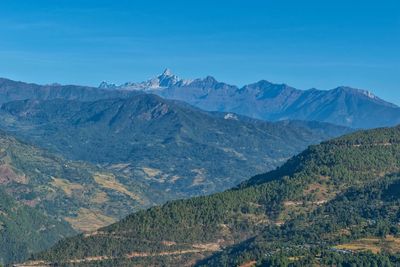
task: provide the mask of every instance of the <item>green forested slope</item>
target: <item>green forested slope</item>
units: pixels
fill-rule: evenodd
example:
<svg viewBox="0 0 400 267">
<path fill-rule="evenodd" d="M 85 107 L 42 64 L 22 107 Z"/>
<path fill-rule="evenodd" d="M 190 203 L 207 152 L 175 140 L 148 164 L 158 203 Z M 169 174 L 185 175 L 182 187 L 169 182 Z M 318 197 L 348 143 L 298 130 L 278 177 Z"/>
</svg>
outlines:
<svg viewBox="0 0 400 267">
<path fill-rule="evenodd" d="M 153 204 L 152 197 L 153 192 L 141 184 L 122 176 L 117 176 L 110 172 L 96 166 L 83 162 L 71 161 L 19 141 L 11 136 L 0 131 L 0 185 L 13 197 L 19 201 L 33 207 L 43 210 L 48 214 L 69 220 L 77 230 L 86 228 L 84 224 L 104 221 L 104 226 L 134 210 Z M 95 229 L 95 227 L 88 225 L 88 229 Z"/>
<path fill-rule="evenodd" d="M 53 244 L 62 237 L 69 236 L 81 231 L 89 231 L 112 223 L 135 211 L 147 206 L 154 205 L 155 201 L 163 197 L 162 193 L 153 191 L 145 186 L 122 175 L 116 175 L 109 171 L 85 162 L 70 161 L 28 144 L 21 142 L 9 135 L 0 131 L 0 253 L 0 263 L 18 259 L 19 260 L 29 256 L 31 252 L 37 252 Z"/>
<path fill-rule="evenodd" d="M 224 250 L 210 259 L 210 264 L 230 266 L 256 260 L 268 262 L 271 258 L 265 256 L 285 247 L 298 248 L 302 260 L 309 253 L 313 256 L 320 254 L 308 251 L 315 248 L 330 254 L 332 247 L 342 242 L 348 242 L 369 236 L 382 238 L 386 234 L 391 234 L 392 238 L 397 238 L 397 223 L 399 219 L 397 175 L 400 168 L 400 127 L 395 127 L 361 132 L 312 146 L 273 172 L 257 176 L 235 189 L 209 196 L 171 202 L 164 205 L 135 213 L 117 223 L 89 235 L 82 235 L 64 240 L 51 249 L 35 256 L 39 259 L 44 259 L 53 262 L 68 262 L 72 259 L 80 259 L 81 264 L 88 264 L 88 259 L 92 259 L 91 264 L 97 265 L 111 262 L 129 264 L 164 264 L 171 265 L 182 264 L 191 265 L 197 260 L 209 255 L 218 250 Z M 347 234 L 345 239 L 338 237 L 342 230 Z M 381 227 L 389 227 L 389 231 L 382 232 Z"/>
<path fill-rule="evenodd" d="M 13 199 L 0 187 L 0 264 L 20 260 L 33 253 L 47 248 L 52 245 L 58 240 L 76 233 L 66 222 L 60 221 L 45 215 L 32 207 L 27 206 L 17 202 Z"/>
<path fill-rule="evenodd" d="M 154 95 L 144 94 L 133 97 L 109 99 L 88 102 L 70 101 L 60 99 L 45 101 L 30 100 L 13 102 L 2 105 L 0 115 L 0 125 L 23 139 L 61 154 L 70 159 L 86 161 L 102 165 L 114 171 L 118 171 L 144 183 L 155 189 L 166 192 L 174 198 L 182 198 L 219 192 L 232 187 L 253 175 L 273 169 L 308 146 L 350 132 L 348 128 L 317 122 L 286 121 L 271 123 L 238 116 L 234 114 L 209 113 L 175 101 L 168 101 Z"/>
<path fill-rule="evenodd" d="M 286 222 L 282 227 L 272 226 L 264 229 L 262 233 L 239 244 L 230 247 L 197 264 L 200 266 L 234 266 L 254 261 L 261 266 L 284 266 L 288 265 L 299 266 L 323 265 L 328 266 L 342 264 L 346 266 L 398 266 L 400 262 L 400 175 L 389 175 L 373 181 L 369 182 L 362 186 L 353 186 L 324 205 L 309 213 L 296 217 Z M 365 253 L 350 253 L 355 250 Z M 379 256 L 370 252 L 380 252 Z"/>
</svg>

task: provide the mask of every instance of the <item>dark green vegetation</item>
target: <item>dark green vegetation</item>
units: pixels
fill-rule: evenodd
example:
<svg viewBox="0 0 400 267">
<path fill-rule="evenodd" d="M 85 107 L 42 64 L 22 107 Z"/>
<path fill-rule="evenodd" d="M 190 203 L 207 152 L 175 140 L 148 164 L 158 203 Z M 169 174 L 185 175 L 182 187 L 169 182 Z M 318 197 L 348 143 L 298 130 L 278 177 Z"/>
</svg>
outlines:
<svg viewBox="0 0 400 267">
<path fill-rule="evenodd" d="M 111 172 L 87 163 L 70 161 L 19 141 L 0 131 L 0 263 L 23 259 L 31 253 L 47 248 L 61 238 L 81 230 L 92 230 L 110 224 L 136 210 L 153 205 L 162 197 L 161 193 L 153 191 L 145 186 L 122 175 L 115 175 Z"/>
<path fill-rule="evenodd" d="M 62 238 L 77 233 L 66 223 L 47 216 L 35 209 L 17 202 L 8 195 L 4 190 L 0 188 L 0 264 L 7 262 L 17 261 L 25 258 L 32 253 L 40 251 L 49 247 Z"/>
<path fill-rule="evenodd" d="M 273 169 L 311 144 L 349 132 L 348 128 L 315 122 L 286 121 L 270 123 L 237 116 L 233 114 L 210 113 L 199 110 L 184 104 L 166 100 L 154 95 L 143 94 L 133 97 L 101 100 L 90 102 L 69 101 L 60 99 L 47 101 L 28 100 L 6 103 L 1 108 L 0 125 L 23 139 L 41 146 L 75 160 L 82 160 L 100 164 L 110 170 L 120 173 L 160 191 L 168 193 L 172 198 L 179 198 L 212 193 L 231 188 L 250 176 Z"/>
<path fill-rule="evenodd" d="M 309 213 L 293 218 L 280 227 L 269 227 L 260 234 L 235 246 L 230 247 L 199 264 L 201 266 L 234 266 L 238 264 L 256 259 L 260 265 L 271 265 L 275 262 L 290 263 L 294 266 L 308 266 L 314 264 L 330 265 L 342 263 L 356 263 L 359 267 L 361 262 L 366 263 L 374 262 L 378 265 L 371 266 L 393 266 L 400 261 L 400 176 L 392 176 L 388 175 L 375 181 L 367 182 L 364 187 L 355 186 L 336 196 L 333 200 Z M 371 254 L 354 254 L 349 251 L 362 249 L 382 253 L 377 255 Z M 390 261 L 393 265 L 384 265 Z"/>
<path fill-rule="evenodd" d="M 197 265 L 232 266 L 245 264 L 271 266 L 302 266 L 311 264 L 352 266 L 363 263 L 374 263 L 378 266 L 398 266 L 400 247 L 400 188 L 400 127 L 359 132 L 311 147 L 276 170 L 253 178 L 235 189 L 213 195 L 171 202 L 164 205 L 135 213 L 119 222 L 87 235 L 81 235 L 63 240 L 51 249 L 36 255 L 35 258 L 58 263 L 67 263 L 74 259 L 83 265 L 121 264 L 126 265 L 192 265 L 197 261 Z M 372 250 L 375 254 L 357 250 Z"/>
</svg>

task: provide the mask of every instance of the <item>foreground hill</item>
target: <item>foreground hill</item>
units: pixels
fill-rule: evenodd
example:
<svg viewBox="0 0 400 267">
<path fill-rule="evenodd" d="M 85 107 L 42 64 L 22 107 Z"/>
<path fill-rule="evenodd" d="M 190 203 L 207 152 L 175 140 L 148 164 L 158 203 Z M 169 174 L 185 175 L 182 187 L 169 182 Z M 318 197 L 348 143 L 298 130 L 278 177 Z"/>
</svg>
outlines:
<svg viewBox="0 0 400 267">
<path fill-rule="evenodd" d="M 67 222 L 60 221 L 48 216 L 36 209 L 18 202 L 11 197 L 0 187 L 0 264 L 24 259 L 32 253 L 38 252 L 49 247 L 59 240 L 66 236 L 70 236 L 76 233 Z"/>
<path fill-rule="evenodd" d="M 296 217 L 280 227 L 272 226 L 264 230 L 259 234 L 240 243 L 226 248 L 221 252 L 216 253 L 209 258 L 198 263 L 197 266 L 238 266 L 242 264 L 247 264 L 263 266 L 286 266 L 290 264 L 297 266 L 398 266 L 400 259 L 400 245 L 399 224 L 400 216 L 399 212 L 400 198 L 400 174 L 384 176 L 361 187 L 352 187 L 320 207 L 309 213 Z"/>
<path fill-rule="evenodd" d="M 290 262 L 299 266 L 318 264 L 325 266 L 342 263 L 350 264 L 375 263 L 379 266 L 390 266 L 398 263 L 400 248 L 399 208 L 400 204 L 399 184 L 400 160 L 400 127 L 359 132 L 311 147 L 274 171 L 252 178 L 235 189 L 213 195 L 171 202 L 164 205 L 135 213 L 117 223 L 88 234 L 65 239 L 51 249 L 36 255 L 35 259 L 53 263 L 97 266 L 122 265 L 126 266 L 143 265 L 165 265 L 182 266 L 195 264 L 213 266 L 252 266 L 258 264 L 277 266 Z M 357 251 L 371 250 L 377 254 L 366 253 Z M 199 260 L 212 255 L 203 261 Z"/>
<path fill-rule="evenodd" d="M 271 121 L 282 120 L 297 120 L 320 121 L 356 128 L 373 128 L 385 126 L 393 126 L 400 123 L 400 107 L 385 101 L 367 91 L 342 86 L 331 90 L 319 90 L 315 89 L 305 90 L 299 90 L 284 84 L 274 84 L 264 80 L 240 87 L 220 82 L 210 76 L 203 79 L 183 80 L 174 75 L 167 69 L 163 74 L 146 82 L 138 83 L 127 83 L 120 86 L 102 84 L 101 88 L 127 90 L 137 90 L 154 93 L 168 99 L 181 100 L 205 110 L 214 111 L 232 112 L 259 119 Z"/>
<path fill-rule="evenodd" d="M 32 100 L 10 102 L 2 105 L 0 116 L 0 125 L 24 139 L 61 154 L 71 159 L 89 161 L 103 166 L 170 195 L 175 198 L 179 198 L 222 191 L 239 183 L 249 176 L 272 169 L 281 164 L 288 158 L 314 143 L 349 132 L 348 128 L 315 122 L 287 121 L 271 123 L 238 116 L 234 114 L 213 113 L 205 112 L 182 103 L 166 100 L 152 94 L 143 94 L 128 98 L 109 99 L 87 102 L 60 100 L 62 99 L 44 101 Z"/>
<path fill-rule="evenodd" d="M 89 231 L 110 224 L 127 215 L 144 207 L 152 206 L 163 198 L 163 194 L 148 188 L 144 185 L 121 174 L 117 175 L 109 171 L 87 163 L 71 161 L 17 140 L 13 137 L 0 131 L 0 263 L 24 259 L 32 253 L 48 247 L 63 237 L 71 235 L 81 231 Z"/>
</svg>

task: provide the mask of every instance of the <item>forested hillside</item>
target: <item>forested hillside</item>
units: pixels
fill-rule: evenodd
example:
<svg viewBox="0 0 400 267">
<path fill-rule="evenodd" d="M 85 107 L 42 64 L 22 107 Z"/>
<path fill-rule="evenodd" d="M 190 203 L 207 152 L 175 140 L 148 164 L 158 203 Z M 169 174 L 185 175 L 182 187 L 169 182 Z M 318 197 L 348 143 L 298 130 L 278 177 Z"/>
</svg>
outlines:
<svg viewBox="0 0 400 267">
<path fill-rule="evenodd" d="M 397 175 L 400 171 L 400 126 L 360 132 L 311 147 L 276 170 L 253 178 L 232 190 L 208 196 L 170 202 L 162 206 L 135 213 L 117 223 L 89 234 L 65 239 L 51 249 L 36 255 L 35 259 L 61 263 L 75 262 L 84 265 L 90 263 L 96 265 L 113 263 L 127 265 L 144 264 L 191 265 L 195 263 L 229 266 L 249 263 L 271 265 L 281 261 L 290 261 L 294 264 L 317 262 L 328 266 L 331 261 L 347 263 L 372 260 L 378 264 L 389 262 L 396 263 L 399 250 L 399 179 Z M 357 253 L 366 250 L 379 254 Z"/>
<path fill-rule="evenodd" d="M 40 251 L 49 247 L 64 237 L 76 234 L 72 227 L 65 222 L 57 220 L 40 212 L 36 209 L 18 202 L 11 197 L 0 187 L 0 265 L 4 263 L 19 261 L 24 259 L 32 253 Z"/>
<path fill-rule="evenodd" d="M 314 264 L 325 266 L 337 265 L 352 266 L 396 266 L 400 261 L 400 214 L 399 210 L 400 204 L 400 175 L 388 175 L 367 183 L 363 186 L 354 186 L 344 192 L 339 194 L 332 200 L 314 210 L 291 219 L 281 226 L 269 226 L 256 236 L 236 245 L 229 247 L 205 260 L 198 263 L 197 266 L 235 266 L 254 261 L 255 265 L 266 266 L 286 266 L 290 264 L 294 266 L 310 266 Z"/>
<path fill-rule="evenodd" d="M 273 169 L 309 145 L 350 132 L 349 128 L 316 122 L 286 121 L 271 123 L 224 113 L 208 113 L 184 104 L 166 100 L 154 95 L 143 94 L 130 98 L 119 98 L 85 102 L 61 100 L 38 101 L 32 100 L 11 102 L 2 105 L 0 115 L 0 126 L 23 139 L 61 154 L 70 159 L 86 161 L 99 164 L 113 172 L 118 172 L 157 190 L 168 193 L 173 198 L 180 198 L 208 194 L 225 190 L 234 186 L 253 175 Z"/>
<path fill-rule="evenodd" d="M 155 191 L 138 182 L 88 163 L 72 161 L 20 141 L 0 130 L 0 263 L 24 259 L 32 253 L 48 247 L 61 238 L 82 231 L 89 231 L 110 224 L 139 209 L 151 206 L 164 198 L 163 193 Z"/>
</svg>

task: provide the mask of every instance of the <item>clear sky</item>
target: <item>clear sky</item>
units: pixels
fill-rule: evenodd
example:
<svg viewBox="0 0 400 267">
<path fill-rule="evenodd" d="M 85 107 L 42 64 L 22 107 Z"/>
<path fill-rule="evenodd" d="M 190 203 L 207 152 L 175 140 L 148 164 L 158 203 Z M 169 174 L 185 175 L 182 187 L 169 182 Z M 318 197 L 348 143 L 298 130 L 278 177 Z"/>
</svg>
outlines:
<svg viewBox="0 0 400 267">
<path fill-rule="evenodd" d="M 283 82 L 301 89 L 315 88 L 330 89 L 342 84 L 370 90 L 385 99 L 400 104 L 400 1 L 377 0 L 315 0 L 269 1 L 245 0 L 241 1 L 207 0 L 197 1 L 109 0 L 0 0 L 0 76 L 20 80 L 41 83 L 58 83 L 97 85 L 103 80 L 118 83 L 148 79 L 168 67 L 183 78 L 203 77 L 210 74 L 219 80 L 234 84 L 241 85 L 263 79 L 279 83 Z"/>
</svg>

